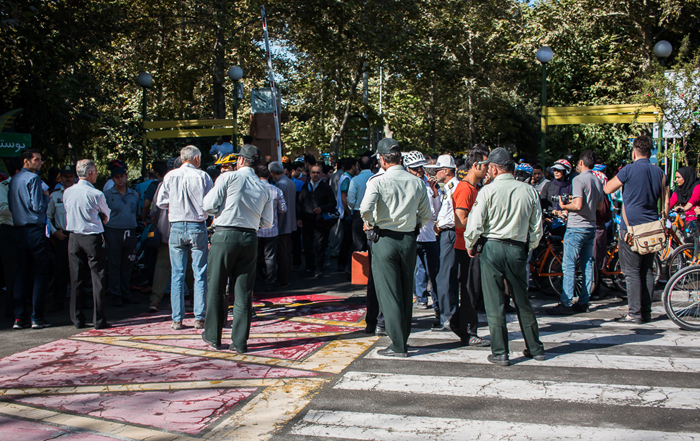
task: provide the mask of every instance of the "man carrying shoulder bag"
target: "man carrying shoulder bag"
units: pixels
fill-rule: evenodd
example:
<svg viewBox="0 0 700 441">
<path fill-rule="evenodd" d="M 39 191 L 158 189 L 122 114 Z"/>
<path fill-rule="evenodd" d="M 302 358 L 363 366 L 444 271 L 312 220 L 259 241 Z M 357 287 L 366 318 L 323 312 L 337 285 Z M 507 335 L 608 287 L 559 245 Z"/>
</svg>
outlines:
<svg viewBox="0 0 700 441">
<path fill-rule="evenodd" d="M 662 219 L 668 218 L 669 202 L 669 192 L 666 176 L 660 168 L 650 162 L 652 142 L 646 135 L 634 139 L 632 157 L 633 163 L 620 170 L 617 175 L 607 183 L 604 190 L 606 194 L 612 194 L 624 185 L 622 192 L 623 200 L 623 221 L 620 226 L 619 253 L 622 270 L 626 280 L 628 299 L 628 314 L 614 320 L 619 322 L 640 324 L 651 321 L 651 309 L 654 284 L 653 269 L 654 251 L 663 246 L 663 223 L 659 220 L 658 203 L 661 198 Z"/>
</svg>

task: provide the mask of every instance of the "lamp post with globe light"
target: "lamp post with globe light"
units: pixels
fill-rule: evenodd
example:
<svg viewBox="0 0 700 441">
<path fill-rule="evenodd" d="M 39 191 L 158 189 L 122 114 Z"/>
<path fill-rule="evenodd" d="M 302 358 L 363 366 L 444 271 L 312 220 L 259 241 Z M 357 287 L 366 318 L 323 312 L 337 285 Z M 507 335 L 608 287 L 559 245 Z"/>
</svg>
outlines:
<svg viewBox="0 0 700 441">
<path fill-rule="evenodd" d="M 547 104 L 546 87 L 547 64 L 553 59 L 553 50 L 547 46 L 543 46 L 537 50 L 536 55 L 537 60 L 542 64 L 542 82 L 541 105 L 541 163 L 544 168 L 545 162 L 546 132 L 546 121 L 545 108 Z"/>
<path fill-rule="evenodd" d="M 233 66 L 229 68 L 228 73 L 229 78 L 234 81 L 234 94 L 233 113 L 233 117 L 235 128 L 233 137 L 233 141 L 234 151 L 238 150 L 237 142 L 238 132 L 237 113 L 237 109 L 239 104 L 239 100 L 243 98 L 243 94 L 242 85 L 238 82 L 243 76 L 243 71 L 241 67 L 237 66 Z"/>
<path fill-rule="evenodd" d="M 142 176 L 145 176 L 146 168 L 146 151 L 147 143 L 145 126 L 147 109 L 146 92 L 147 88 L 152 84 L 152 77 L 149 73 L 145 72 L 138 73 L 137 82 L 143 89 L 142 104 L 142 123 L 143 127 L 142 144 L 142 163 L 141 172 Z"/>
<path fill-rule="evenodd" d="M 665 40 L 659 40 L 654 46 L 653 50 L 654 54 L 660 61 L 662 68 L 666 67 L 665 66 L 665 59 L 669 57 L 673 50 L 671 43 Z M 665 148 L 665 143 L 663 137 L 663 119 L 661 119 L 658 124 L 659 130 L 659 137 L 657 149 L 660 150 L 663 145 Z M 663 150 L 666 152 L 666 149 Z"/>
</svg>

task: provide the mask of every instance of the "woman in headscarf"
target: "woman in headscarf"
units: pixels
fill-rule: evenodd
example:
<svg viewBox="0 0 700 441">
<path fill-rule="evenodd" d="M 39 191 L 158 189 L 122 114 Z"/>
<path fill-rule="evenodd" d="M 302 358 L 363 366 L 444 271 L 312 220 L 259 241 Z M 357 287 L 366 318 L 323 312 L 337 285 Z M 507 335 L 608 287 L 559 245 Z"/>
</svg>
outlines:
<svg viewBox="0 0 700 441">
<path fill-rule="evenodd" d="M 696 221 L 697 217 L 695 210 L 696 207 L 700 206 L 700 179 L 699 181 L 694 167 L 681 167 L 675 174 L 675 180 L 676 186 L 670 200 L 670 204 L 671 208 L 680 211 L 684 211 L 686 216 L 686 224 Z"/>
<path fill-rule="evenodd" d="M 562 159 L 555 162 L 551 168 L 555 179 L 545 185 L 541 192 L 540 197 L 543 209 L 551 207 L 555 210 L 560 210 L 559 202 L 552 202 L 551 198 L 554 196 L 566 195 L 571 194 L 572 186 L 570 176 L 572 169 L 571 164 L 566 160 Z"/>
</svg>

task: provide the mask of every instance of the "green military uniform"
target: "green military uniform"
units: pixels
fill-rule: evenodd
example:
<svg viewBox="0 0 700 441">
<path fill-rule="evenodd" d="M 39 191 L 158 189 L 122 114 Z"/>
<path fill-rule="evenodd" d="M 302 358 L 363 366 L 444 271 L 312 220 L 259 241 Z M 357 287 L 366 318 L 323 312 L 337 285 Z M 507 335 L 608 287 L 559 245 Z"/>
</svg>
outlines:
<svg viewBox="0 0 700 441">
<path fill-rule="evenodd" d="M 216 231 L 211 238 L 211 246 L 208 257 L 207 278 L 208 285 L 207 310 L 202 338 L 213 347 L 220 350 L 222 331 L 227 319 L 228 303 L 226 288 L 229 277 L 233 277 L 234 291 L 235 295 L 231 337 L 233 349 L 240 353 L 246 352 L 250 329 L 252 312 L 252 295 L 257 257 L 257 229 L 271 227 L 273 223 L 273 206 L 269 191 L 265 185 L 255 174 L 251 167 L 242 167 L 238 171 L 225 173 L 218 178 L 213 188 L 204 198 L 204 209 L 210 214 L 216 216 L 214 223 Z M 251 145 L 245 145 L 241 148 L 240 156 L 249 159 L 259 158 L 260 154 L 258 149 Z"/>
<path fill-rule="evenodd" d="M 385 319 L 385 329 L 392 342 L 388 349 L 403 356 L 407 354 L 407 342 L 411 329 L 413 284 L 416 256 L 416 227 L 427 223 L 432 217 L 425 185 L 420 179 L 407 172 L 398 164 L 387 168 L 384 174 L 376 175 L 368 180 L 365 194 L 360 207 L 361 216 L 365 224 L 371 227 L 378 227 L 378 240 L 372 247 L 372 270 L 377 298 Z M 387 138 L 379 142 L 377 154 L 385 154 L 400 152 L 398 142 Z"/>
<path fill-rule="evenodd" d="M 534 357 L 544 354 L 544 347 L 540 341 L 537 321 L 527 294 L 527 279 L 526 272 L 527 258 L 529 251 L 537 247 L 542 236 L 541 223 L 541 209 L 538 195 L 532 186 L 515 180 L 512 174 L 504 173 L 497 176 L 491 184 L 487 185 L 479 192 L 468 219 L 464 236 L 467 249 L 473 249 L 480 237 L 487 238 L 480 255 L 482 287 L 491 339 L 492 355 L 508 357 L 508 333 L 504 311 L 505 301 L 505 283 L 514 301 L 522 333 L 529 353 Z M 492 152 L 488 159 L 493 161 L 492 155 L 500 148 Z"/>
</svg>

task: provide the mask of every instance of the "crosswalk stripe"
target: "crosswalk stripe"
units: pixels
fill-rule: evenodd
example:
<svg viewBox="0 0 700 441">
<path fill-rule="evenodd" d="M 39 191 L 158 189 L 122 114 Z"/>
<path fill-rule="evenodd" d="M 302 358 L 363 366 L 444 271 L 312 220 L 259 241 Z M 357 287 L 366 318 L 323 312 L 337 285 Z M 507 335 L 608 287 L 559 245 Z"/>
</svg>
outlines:
<svg viewBox="0 0 700 441">
<path fill-rule="evenodd" d="M 478 437 L 479 441 L 489 441 L 519 439 L 547 440 L 575 439 L 581 441 L 616 441 L 633 439 L 637 441 L 699 441 L 700 435 L 692 433 L 668 433 L 653 431 L 574 426 L 554 426 L 542 424 L 518 423 L 499 421 L 479 421 L 448 418 L 367 413 L 336 411 L 310 410 L 302 421 L 293 427 L 291 433 L 295 435 L 367 440 L 408 441 L 438 440 L 442 441 L 461 440 Z"/>
<path fill-rule="evenodd" d="M 562 353 L 548 352 L 546 361 L 537 361 L 526 358 L 516 353 L 512 354 L 511 363 L 513 364 L 543 367 L 562 367 L 608 369 L 640 371 L 656 371 L 667 372 L 700 373 L 700 359 L 673 357 L 667 357 L 611 355 L 596 353 Z M 479 350 L 464 348 L 449 350 L 434 350 L 412 346 L 409 351 L 409 358 L 392 358 L 392 360 L 431 362 L 450 362 L 457 363 L 490 364 L 486 359 L 489 350 Z M 366 358 L 387 360 L 387 357 L 378 355 L 375 348 Z"/>
<path fill-rule="evenodd" d="M 510 399 L 529 401 L 536 400 L 554 400 L 585 404 L 594 404 L 696 410 L 700 408 L 700 389 L 587 383 L 519 380 L 467 377 L 410 375 L 350 371 L 346 373 L 334 387 L 336 389 L 381 392 L 404 392 L 408 390 L 429 394 L 464 397 Z"/>
<path fill-rule="evenodd" d="M 601 345 L 610 345 L 657 346 L 687 348 L 692 347 L 700 347 L 700 335 L 691 333 L 685 333 L 666 331 L 662 333 L 654 332 L 645 334 L 637 333 L 613 333 L 608 330 L 602 331 L 583 330 L 579 331 L 567 331 L 557 332 L 540 332 L 540 340 L 544 343 L 555 343 Z M 450 333 L 434 332 L 427 330 L 411 332 L 410 339 L 443 340 L 458 339 L 457 335 Z M 508 326 L 510 341 L 522 341 L 523 338 L 518 326 L 512 324 Z M 479 337 L 489 337 L 489 328 L 479 328 Z"/>
</svg>

